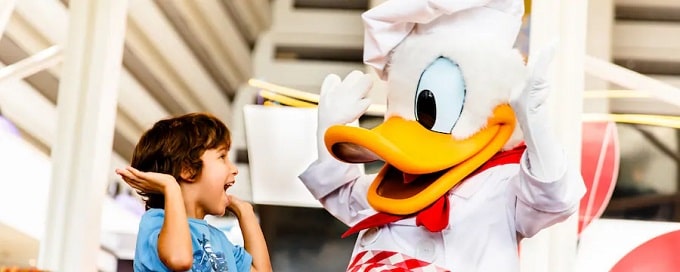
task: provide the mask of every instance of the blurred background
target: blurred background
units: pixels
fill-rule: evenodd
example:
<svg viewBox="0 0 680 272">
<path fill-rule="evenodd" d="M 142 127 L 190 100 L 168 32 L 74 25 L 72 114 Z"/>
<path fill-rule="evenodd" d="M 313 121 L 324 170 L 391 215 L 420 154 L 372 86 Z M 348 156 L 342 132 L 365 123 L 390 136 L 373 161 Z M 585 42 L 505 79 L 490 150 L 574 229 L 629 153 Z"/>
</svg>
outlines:
<svg viewBox="0 0 680 272">
<path fill-rule="evenodd" d="M 324 77 L 330 73 L 344 75 L 355 69 L 368 71 L 362 62 L 363 26 L 359 14 L 382 1 L 356 0 L 134 0 L 97 4 L 71 0 L 2 0 L 0 4 L 0 178 L 0 268 L 39 267 L 39 254 L 47 236 L 53 238 L 72 226 L 66 221 L 92 225 L 79 227 L 98 230 L 80 238 L 95 239 L 99 249 L 93 262 L 97 271 L 131 271 L 137 227 L 144 208 L 140 198 L 115 175 L 113 168 L 128 166 L 134 146 L 143 132 L 159 119 L 190 112 L 209 111 L 225 121 L 232 131 L 233 143 L 230 155 L 240 172 L 231 193 L 256 204 L 276 271 L 343 271 L 349 260 L 355 237 L 339 239 L 346 227 L 322 209 L 296 178 L 315 157 L 313 109 L 254 106 L 264 101 L 261 90 L 280 91 L 281 86 L 316 94 Z M 680 222 L 679 168 L 680 164 L 680 107 L 676 102 L 680 85 L 680 6 L 678 0 L 590 0 L 582 18 L 564 18 L 563 22 L 584 22 L 585 59 L 583 68 L 584 90 L 582 104 L 584 121 L 612 123 L 617 150 L 610 170 L 613 174 L 611 196 L 602 217 L 613 219 Z M 81 37 L 94 37 L 89 44 L 101 51 L 116 44 L 118 35 L 123 39 L 119 58 L 94 58 L 79 70 L 87 76 L 87 67 L 116 67 L 113 89 L 102 90 L 102 97 L 114 97 L 115 112 L 76 110 L 71 116 L 89 115 L 84 123 L 99 124 L 114 136 L 110 138 L 85 131 L 68 143 L 60 142 L 68 136 L 59 136 L 67 121 L 58 120 L 60 101 L 76 101 L 88 91 L 59 94 L 68 88 L 100 80 L 97 75 L 68 81 L 65 59 L 79 52 L 65 46 Z M 68 158 L 61 165 L 105 165 L 94 180 L 53 176 L 55 161 Z M 235 241 L 243 243 L 234 217 L 209 218 Z M 516 46 L 524 53 L 530 51 L 531 9 L 527 9 L 524 27 Z M 368 114 L 359 121 L 362 126 L 371 128 L 382 121 L 380 114 Z M 384 104 L 386 90 L 379 82 L 371 94 L 375 104 Z M 79 146 L 83 153 L 62 151 L 54 155 L 56 145 Z M 80 205 L 60 207 L 60 199 L 78 198 Z M 83 204 L 96 198 L 97 211 L 86 210 Z M 103 146 L 108 152 L 93 151 L 98 157 L 78 156 Z M 83 211 L 84 220 L 62 221 L 59 217 L 73 218 Z M 124 17 L 116 24 L 94 19 Z M 379 163 L 365 166 L 365 172 L 376 172 Z M 43 252 L 70 248 L 56 244 Z M 626 71 L 640 73 L 641 78 L 627 76 Z M 98 184 L 80 191 L 87 182 Z M 106 100 L 80 101 L 85 105 Z M 91 139 L 104 139 L 102 144 Z M 80 28 L 68 25 L 75 22 Z"/>
</svg>

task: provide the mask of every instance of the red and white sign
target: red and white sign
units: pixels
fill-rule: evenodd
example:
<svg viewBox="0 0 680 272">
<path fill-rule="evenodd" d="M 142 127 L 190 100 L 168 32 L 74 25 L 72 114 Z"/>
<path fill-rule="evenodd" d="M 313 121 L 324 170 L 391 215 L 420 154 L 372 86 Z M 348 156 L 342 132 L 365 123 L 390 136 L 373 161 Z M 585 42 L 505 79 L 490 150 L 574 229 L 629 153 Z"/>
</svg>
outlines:
<svg viewBox="0 0 680 272">
<path fill-rule="evenodd" d="M 587 192 L 580 202 L 578 232 L 579 234 L 589 225 L 591 221 L 600 217 L 603 213 L 610 199 L 617 180 L 620 156 L 619 153 L 619 142 L 615 122 L 584 122 L 582 136 L 582 149 L 581 172 L 587 188 Z"/>
<path fill-rule="evenodd" d="M 583 122 L 583 129 L 581 170 L 587 189 L 587 194 L 581 199 L 579 214 L 579 244 L 575 271 L 606 271 L 619 272 L 650 271 L 661 272 L 680 271 L 680 259 L 676 256 L 680 249 L 680 223 L 668 222 L 655 222 L 632 220 L 597 219 L 602 215 L 610 199 L 617 180 L 620 156 L 618 138 L 615 122 Z"/>
</svg>

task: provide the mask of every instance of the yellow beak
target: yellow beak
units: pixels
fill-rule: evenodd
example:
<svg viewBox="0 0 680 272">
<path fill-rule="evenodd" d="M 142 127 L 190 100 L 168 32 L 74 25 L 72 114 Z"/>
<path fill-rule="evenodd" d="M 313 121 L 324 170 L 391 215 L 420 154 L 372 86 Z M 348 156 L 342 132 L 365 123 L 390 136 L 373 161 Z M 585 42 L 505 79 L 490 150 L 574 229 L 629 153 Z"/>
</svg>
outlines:
<svg viewBox="0 0 680 272">
<path fill-rule="evenodd" d="M 516 122 L 514 113 L 508 104 L 496 106 L 492 116 L 487 121 L 486 127 L 467 139 L 455 140 L 452 135 L 430 131 L 415 121 L 411 121 L 398 117 L 392 117 L 377 127 L 370 130 L 362 128 L 346 126 L 333 126 L 326 131 L 325 142 L 329 152 L 342 161 L 353 163 L 363 163 L 383 159 L 386 163 L 370 186 L 368 193 L 368 202 L 376 211 L 402 215 L 412 214 L 425 208 L 438 199 L 499 151 L 511 136 Z"/>
</svg>

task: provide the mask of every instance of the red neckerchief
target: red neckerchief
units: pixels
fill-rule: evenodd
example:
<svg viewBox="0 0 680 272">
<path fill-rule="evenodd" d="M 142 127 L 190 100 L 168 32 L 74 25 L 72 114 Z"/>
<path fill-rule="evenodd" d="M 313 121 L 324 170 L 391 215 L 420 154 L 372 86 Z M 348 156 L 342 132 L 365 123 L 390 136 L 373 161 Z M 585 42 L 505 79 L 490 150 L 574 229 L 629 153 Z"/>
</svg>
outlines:
<svg viewBox="0 0 680 272">
<path fill-rule="evenodd" d="M 431 232 L 437 232 L 442 230 L 448 226 L 450 205 L 448 196 L 445 194 L 432 204 L 426 208 L 413 214 L 405 215 L 397 215 L 379 212 L 376 214 L 366 218 L 352 227 L 342 235 L 342 239 L 361 230 L 385 225 L 409 217 L 416 216 L 416 226 L 423 226 Z M 479 173 L 492 167 L 507 164 L 519 163 L 522 155 L 527 146 L 521 145 L 511 150 L 498 152 L 489 160 L 466 177 L 463 182 L 469 178 Z"/>
</svg>

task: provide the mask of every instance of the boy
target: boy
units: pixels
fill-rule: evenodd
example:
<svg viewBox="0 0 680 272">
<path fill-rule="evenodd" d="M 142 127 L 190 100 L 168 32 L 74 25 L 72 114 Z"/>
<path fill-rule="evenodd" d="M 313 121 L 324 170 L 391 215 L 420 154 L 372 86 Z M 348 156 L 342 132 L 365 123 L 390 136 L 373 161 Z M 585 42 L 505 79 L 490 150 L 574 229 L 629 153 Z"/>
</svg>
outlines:
<svg viewBox="0 0 680 272">
<path fill-rule="evenodd" d="M 131 167 L 115 170 L 129 185 L 140 192 L 145 199 L 147 211 L 142 217 L 137 238 L 134 271 L 198 271 L 202 272 L 237 271 L 272 271 L 271 265 L 265 240 L 251 205 L 231 195 L 226 194 L 226 190 L 234 184 L 238 169 L 228 160 L 227 153 L 230 147 L 230 132 L 222 122 L 210 114 L 194 113 L 159 121 L 142 136 L 135 148 Z M 237 216 L 243 233 L 245 248 L 233 245 L 220 230 L 208 224 L 204 219 L 205 215 L 223 216 L 227 209 Z"/>
</svg>

